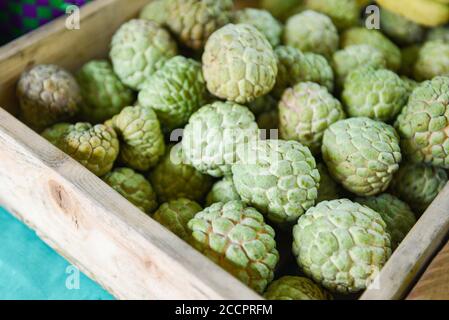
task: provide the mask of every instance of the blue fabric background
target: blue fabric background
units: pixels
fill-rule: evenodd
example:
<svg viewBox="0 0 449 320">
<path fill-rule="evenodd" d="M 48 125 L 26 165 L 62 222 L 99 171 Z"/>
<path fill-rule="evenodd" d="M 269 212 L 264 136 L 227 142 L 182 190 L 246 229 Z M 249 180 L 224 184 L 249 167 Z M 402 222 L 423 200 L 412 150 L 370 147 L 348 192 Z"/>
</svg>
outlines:
<svg viewBox="0 0 449 320">
<path fill-rule="evenodd" d="M 74 273 L 66 273 L 69 263 L 39 239 L 34 232 L 0 207 L 0 299 L 17 299 L 32 300 L 36 299 L 51 300 L 110 300 L 114 298 L 97 284 L 84 275 L 80 273 L 80 289 L 67 289 L 65 280 Z"/>
</svg>

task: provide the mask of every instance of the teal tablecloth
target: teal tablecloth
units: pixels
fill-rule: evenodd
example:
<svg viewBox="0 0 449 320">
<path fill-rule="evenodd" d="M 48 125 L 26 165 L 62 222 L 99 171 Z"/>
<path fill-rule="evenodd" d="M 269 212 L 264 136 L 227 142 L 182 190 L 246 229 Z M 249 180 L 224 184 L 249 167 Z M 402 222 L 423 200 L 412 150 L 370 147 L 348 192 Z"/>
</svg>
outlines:
<svg viewBox="0 0 449 320">
<path fill-rule="evenodd" d="M 56 299 L 71 300 L 107 300 L 114 299 L 111 295 L 94 282 L 84 275 L 80 273 L 64 259 L 39 239 L 34 232 L 0 207 L 0 299 L 19 299 L 32 300 L 37 299 L 52 300 Z"/>
</svg>

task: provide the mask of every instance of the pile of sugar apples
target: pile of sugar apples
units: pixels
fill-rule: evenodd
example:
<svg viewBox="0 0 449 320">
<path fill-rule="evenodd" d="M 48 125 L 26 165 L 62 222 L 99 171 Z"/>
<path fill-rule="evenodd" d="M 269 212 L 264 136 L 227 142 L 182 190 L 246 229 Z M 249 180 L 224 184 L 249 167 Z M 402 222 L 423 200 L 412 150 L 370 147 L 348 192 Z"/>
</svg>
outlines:
<svg viewBox="0 0 449 320">
<path fill-rule="evenodd" d="M 257 8 L 236 8 L 231 0 L 157 0 L 149 2 L 137 18 L 124 23 L 112 36 L 108 58 L 86 62 L 74 75 L 56 64 L 35 66 L 24 71 L 16 87 L 23 121 L 60 149 L 79 162 L 139 208 L 267 299 L 328 299 L 363 291 L 373 280 L 419 218 L 446 184 L 449 164 L 449 28 L 442 26 L 428 28 L 383 7 L 380 12 L 380 30 L 365 27 L 364 9 L 371 1 L 341 0 L 262 0 Z"/>
</svg>

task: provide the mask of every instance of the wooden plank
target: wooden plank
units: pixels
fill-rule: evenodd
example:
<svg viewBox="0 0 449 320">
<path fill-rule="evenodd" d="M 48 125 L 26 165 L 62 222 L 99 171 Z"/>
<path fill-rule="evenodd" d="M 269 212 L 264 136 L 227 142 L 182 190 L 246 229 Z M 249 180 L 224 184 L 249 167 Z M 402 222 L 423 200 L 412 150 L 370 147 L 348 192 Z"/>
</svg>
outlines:
<svg viewBox="0 0 449 320">
<path fill-rule="evenodd" d="M 449 231 L 449 183 L 442 191 L 394 253 L 375 281 L 365 292 L 361 298 L 362 300 L 395 299 L 400 299 L 405 297 L 409 291 L 413 281 L 426 266 L 435 253 L 441 245 Z"/>
<path fill-rule="evenodd" d="M 409 300 L 449 300 L 449 241 L 432 262 L 407 298 Z"/>
</svg>

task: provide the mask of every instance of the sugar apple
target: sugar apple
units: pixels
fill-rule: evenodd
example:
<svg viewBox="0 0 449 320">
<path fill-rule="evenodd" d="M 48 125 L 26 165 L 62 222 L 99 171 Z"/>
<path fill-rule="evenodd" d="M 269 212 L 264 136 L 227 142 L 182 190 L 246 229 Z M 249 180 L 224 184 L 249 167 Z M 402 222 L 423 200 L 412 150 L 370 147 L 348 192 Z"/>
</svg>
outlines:
<svg viewBox="0 0 449 320">
<path fill-rule="evenodd" d="M 369 45 L 365 45 L 352 45 L 338 51 L 333 55 L 332 62 L 333 69 L 335 73 L 336 79 L 339 86 L 343 87 L 345 81 L 349 73 L 361 66 L 370 66 L 377 69 L 381 69 L 386 68 L 386 59 L 383 52 Z"/>
<path fill-rule="evenodd" d="M 295 85 L 300 82 L 314 82 L 326 87 L 331 93 L 334 88 L 334 76 L 333 71 L 327 60 L 323 56 L 311 53 L 304 54 L 298 49 L 287 46 L 279 46 L 275 51 L 278 61 L 278 73 L 276 83 L 272 93 L 276 97 L 281 97 L 286 89 Z"/>
<path fill-rule="evenodd" d="M 278 132 L 279 126 L 279 113 L 278 108 L 273 109 L 273 110 L 262 113 L 261 114 L 257 116 L 256 121 L 258 125 L 259 129 L 264 130 L 265 136 L 270 139 L 275 139 L 279 138 Z M 272 130 L 276 130 L 274 134 Z M 277 136 L 272 136 L 275 134 Z"/>
<path fill-rule="evenodd" d="M 430 80 L 438 76 L 449 76 L 449 43 L 445 43 L 440 41 L 432 41 L 424 44 L 422 48 L 420 49 L 414 70 L 414 74 L 415 78 L 419 81 Z"/>
<path fill-rule="evenodd" d="M 402 58 L 401 67 L 399 71 L 400 74 L 409 77 L 414 77 L 414 70 L 419 54 L 421 47 L 418 45 L 413 45 L 401 49 Z"/>
<path fill-rule="evenodd" d="M 229 23 L 231 19 L 233 4 L 233 0 L 169 0 L 167 9 L 168 13 L 167 24 L 172 33 L 176 35 L 180 42 L 186 46 L 195 50 L 202 49 L 211 34 L 223 26 Z"/>
<path fill-rule="evenodd" d="M 267 285 L 273 280 L 275 268 L 279 260 L 279 256 L 276 246 L 274 230 L 264 222 L 264 217 L 255 209 L 247 206 L 240 201 L 233 201 L 226 203 L 216 203 L 199 213 L 187 224 L 192 233 L 192 243 L 194 247 L 240 280 L 259 293 L 263 293 Z"/>
<path fill-rule="evenodd" d="M 275 17 L 279 19 L 284 20 L 290 16 L 292 12 L 293 11 L 301 4 L 303 0 L 260 0 L 260 4 L 262 8 L 269 11 Z"/>
<path fill-rule="evenodd" d="M 207 90 L 200 63 L 194 60 L 186 58 L 182 56 L 176 56 L 170 60 L 147 80 L 139 94 L 139 104 L 144 107 L 152 108 L 156 113 L 163 128 L 168 131 L 178 128 L 183 127 L 194 112 L 207 103 L 209 96 Z"/>
<path fill-rule="evenodd" d="M 149 175 L 150 180 L 154 187 L 160 201 L 164 202 L 180 198 L 185 198 L 200 202 L 202 201 L 211 188 L 213 182 L 210 176 L 202 174 L 190 165 L 183 156 L 181 144 L 177 144 L 169 149 L 162 159 Z"/>
<path fill-rule="evenodd" d="M 284 35 L 284 43 L 289 46 L 297 48 L 304 52 L 311 52 L 322 55 L 328 59 L 332 57 L 333 53 L 338 50 L 339 42 L 339 36 L 336 28 L 329 17 L 323 14 L 311 10 L 307 10 L 289 18 L 286 24 Z"/>
<path fill-rule="evenodd" d="M 233 19 L 234 23 L 239 24 L 248 24 L 252 25 L 261 32 L 265 36 L 272 46 L 274 48 L 280 44 L 283 31 L 283 25 L 267 11 L 265 10 L 250 8 L 245 8 L 247 9 L 240 10 L 236 12 Z"/>
<path fill-rule="evenodd" d="M 343 30 L 356 25 L 359 23 L 360 11 L 361 8 L 357 2 L 357 0 L 305 0 L 305 8 L 317 11 L 327 15 L 330 17 L 339 30 Z"/>
<path fill-rule="evenodd" d="M 402 160 L 401 151 L 399 145 L 399 138 L 393 127 L 381 122 L 362 117 L 357 118 L 352 118 L 340 121 L 330 126 L 324 134 L 322 150 L 324 160 L 333 178 L 342 185 L 349 191 L 361 196 L 370 196 L 378 194 L 386 190 L 392 179 L 394 174 L 399 168 L 399 164 Z"/>
<path fill-rule="evenodd" d="M 107 60 L 94 60 L 84 65 L 77 75 L 77 80 L 81 90 L 81 94 L 83 98 L 83 102 L 81 105 L 81 112 L 83 119 L 92 123 L 101 123 L 119 113 L 125 107 L 131 105 L 135 101 L 135 97 L 131 89 L 124 86 L 115 74 L 111 65 Z"/>
<path fill-rule="evenodd" d="M 118 31 L 114 34 L 111 45 L 110 57 L 113 65 L 114 71 L 123 83 L 134 90 L 140 90 L 146 79 L 161 67 L 169 59 L 177 54 L 177 45 L 168 32 L 153 21 L 138 19 L 134 19 L 122 25 Z"/>
<path fill-rule="evenodd" d="M 276 109 L 278 102 L 273 96 L 269 95 L 265 95 L 265 96 L 260 97 L 251 102 L 247 104 L 248 108 L 253 112 L 253 114 L 257 116 L 263 113 Z"/>
<path fill-rule="evenodd" d="M 407 103 L 409 93 L 406 85 L 402 79 L 392 71 L 385 69 L 378 69 L 371 67 L 359 67 L 350 73 L 346 79 L 342 96 L 342 100 L 349 116 L 354 117 L 368 117 L 373 119 L 387 122 L 395 119 L 397 115 Z"/>
<path fill-rule="evenodd" d="M 311 82 L 298 83 L 295 87 L 286 90 L 279 104 L 279 120 L 280 138 L 286 140 L 294 140 L 298 141 L 309 148 L 314 155 L 319 154 L 321 150 L 322 140 L 324 132 L 330 125 L 345 118 L 345 114 L 339 101 L 332 96 L 326 88 Z"/>
<path fill-rule="evenodd" d="M 71 125 L 70 123 L 58 123 L 48 128 L 41 133 L 42 136 L 52 144 L 56 146 L 57 146 L 59 139 L 65 135 L 69 129 Z"/>
<path fill-rule="evenodd" d="M 38 65 L 22 73 L 17 85 L 17 96 L 19 101 L 21 116 L 26 124 L 27 124 L 35 130 L 41 131 L 47 127 L 60 122 L 68 120 L 77 114 L 82 99 L 79 87 L 75 79 L 69 72 L 58 66 L 54 65 Z"/>
<path fill-rule="evenodd" d="M 139 19 L 150 20 L 151 20 L 161 25 L 165 25 L 167 21 L 169 12 L 168 9 L 168 5 L 169 1 L 167 0 L 153 0 L 145 6 L 141 11 L 139 15 Z"/>
<path fill-rule="evenodd" d="M 437 77 L 430 81 L 427 81 L 419 85 L 412 93 L 406 106 L 398 117 L 395 125 L 401 138 L 401 143 L 402 151 L 407 158 L 414 162 L 421 162 L 449 169 L 449 141 L 447 129 L 449 121 L 449 77 Z"/>
<path fill-rule="evenodd" d="M 389 194 L 384 194 L 366 198 L 357 198 L 355 201 L 370 208 L 379 213 L 386 224 L 387 230 L 391 237 L 391 246 L 393 250 L 397 248 L 402 241 L 413 227 L 416 222 L 416 218 L 414 214 L 411 210 L 408 204 Z"/>
<path fill-rule="evenodd" d="M 290 276 L 285 276 L 272 282 L 267 289 L 264 295 L 267 300 L 330 300 L 330 295 L 309 279 L 304 277 Z"/>
<path fill-rule="evenodd" d="M 66 127 L 64 124 L 60 125 L 55 125 L 55 127 L 48 129 L 44 132 L 44 137 L 48 137 L 48 134 L 53 135 L 54 139 L 49 139 L 52 143 L 80 163 L 97 176 L 103 176 L 111 170 L 119 153 L 119 143 L 115 131 L 110 127 L 100 124 L 93 126 L 88 123 L 77 123 Z M 57 139 L 58 131 L 60 135 Z"/>
<path fill-rule="evenodd" d="M 449 43 L 449 28 L 447 27 L 437 27 L 429 30 L 427 34 L 426 41 L 441 41 L 447 43 Z"/>
<path fill-rule="evenodd" d="M 396 175 L 394 177 L 390 188 L 390 192 L 409 204 L 416 214 L 422 214 L 429 206 L 448 182 L 448 177 L 446 171 L 440 168 L 433 167 L 423 164 L 404 163 L 400 168 Z"/>
<path fill-rule="evenodd" d="M 376 276 L 391 255 L 391 244 L 386 225 L 379 213 L 367 207 L 346 199 L 325 201 L 310 209 L 298 221 L 293 230 L 293 251 L 299 265 L 305 273 L 314 280 L 333 292 L 348 293 L 357 292 L 365 289 Z"/>
<path fill-rule="evenodd" d="M 182 142 L 183 154 L 192 166 L 201 172 L 216 177 L 221 177 L 231 173 L 231 165 L 235 163 L 236 159 L 236 154 L 235 150 L 238 145 L 247 141 L 253 140 L 258 138 L 258 128 L 254 116 L 248 108 L 231 102 L 216 102 L 201 108 L 193 114 L 184 130 L 184 134 Z"/>
<path fill-rule="evenodd" d="M 127 166 L 136 170 L 144 171 L 148 170 L 157 164 L 160 158 L 165 152 L 165 146 L 164 137 L 161 131 L 159 122 L 155 113 L 152 109 L 138 106 L 124 108 L 121 113 L 115 116 L 107 123 L 117 132 L 122 143 L 120 153 L 120 161 Z"/>
<path fill-rule="evenodd" d="M 401 45 L 409 45 L 420 42 L 424 37 L 426 31 L 424 27 L 400 15 L 382 8 L 380 15 L 381 30 L 388 36 L 392 39 L 397 43 Z"/>
<path fill-rule="evenodd" d="M 346 30 L 342 35 L 341 38 L 341 46 L 345 48 L 352 45 L 357 45 L 364 44 L 369 45 L 383 52 L 385 59 L 386 57 L 387 67 L 392 70 L 396 71 L 400 68 L 401 64 L 401 51 L 396 45 L 380 32 L 378 30 L 374 30 L 367 29 L 363 27 L 357 27 Z"/>
<path fill-rule="evenodd" d="M 204 53 L 202 58 L 203 64 L 203 71 L 209 91 L 213 94 L 220 98 L 239 103 L 245 103 L 250 102 L 259 97 L 269 93 L 274 86 L 278 70 L 276 56 L 270 44 L 263 34 L 258 31 L 255 27 L 245 24 L 228 24 L 211 35 L 206 44 Z"/>
<path fill-rule="evenodd" d="M 320 185 L 318 189 L 318 197 L 316 203 L 321 203 L 319 202 L 326 201 L 335 200 L 341 198 L 340 188 L 336 182 L 332 179 L 326 166 L 322 163 L 318 163 L 317 166 L 320 176 Z"/>
<path fill-rule="evenodd" d="M 146 180 L 144 176 L 129 168 L 117 168 L 104 176 L 103 180 L 115 190 L 145 213 L 150 214 L 156 210 L 158 205 L 156 198 L 156 194 L 153 189 L 150 183 Z"/>
<path fill-rule="evenodd" d="M 189 221 L 194 218 L 197 213 L 203 210 L 199 204 L 191 200 L 183 198 L 179 198 L 166 203 L 162 204 L 156 212 L 154 213 L 153 218 L 172 232 L 185 241 L 189 241 L 191 235 L 191 231 L 189 230 L 188 225 Z"/>
<path fill-rule="evenodd" d="M 225 176 L 223 179 L 217 182 L 213 185 L 212 189 L 207 196 L 206 201 L 206 206 L 210 206 L 215 203 L 220 202 L 225 203 L 236 200 L 241 200 L 241 199 L 235 187 L 233 180 L 231 176 Z"/>
<path fill-rule="evenodd" d="M 269 220 L 277 224 L 286 225 L 295 222 L 306 210 L 314 205 L 317 198 L 320 179 L 315 160 L 308 148 L 295 141 L 271 140 L 255 141 L 237 147 L 238 162 L 232 166 L 233 179 L 237 191 L 244 202 L 254 207 L 267 216 Z"/>
</svg>

